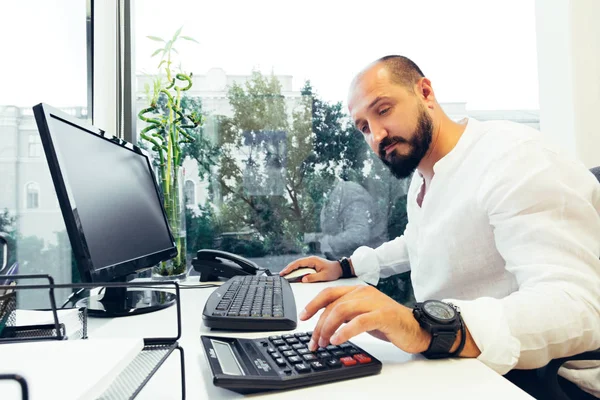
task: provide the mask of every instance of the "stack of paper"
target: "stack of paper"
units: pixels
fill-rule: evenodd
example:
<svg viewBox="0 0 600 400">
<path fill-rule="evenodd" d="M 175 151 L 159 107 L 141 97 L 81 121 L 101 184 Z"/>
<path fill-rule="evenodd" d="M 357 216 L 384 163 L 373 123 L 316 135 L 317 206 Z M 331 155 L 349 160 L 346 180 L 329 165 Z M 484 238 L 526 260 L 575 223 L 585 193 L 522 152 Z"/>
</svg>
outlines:
<svg viewBox="0 0 600 400">
<path fill-rule="evenodd" d="M 28 383 L 31 400 L 51 399 L 74 400 L 96 399 L 107 389 L 119 374 L 139 353 L 143 347 L 143 339 L 90 339 L 86 340 L 46 341 L 0 345 L 0 373 L 15 373 L 24 377 Z M 21 394 L 18 385 L 12 382 L 0 380 L 0 391 L 2 400 L 21 400 Z"/>
</svg>

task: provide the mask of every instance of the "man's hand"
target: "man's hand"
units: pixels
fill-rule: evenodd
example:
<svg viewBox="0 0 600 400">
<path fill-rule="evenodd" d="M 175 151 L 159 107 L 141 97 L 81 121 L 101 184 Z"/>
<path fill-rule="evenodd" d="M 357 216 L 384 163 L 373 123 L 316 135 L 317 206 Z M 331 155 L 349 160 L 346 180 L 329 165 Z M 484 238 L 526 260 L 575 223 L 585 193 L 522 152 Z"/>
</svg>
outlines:
<svg viewBox="0 0 600 400">
<path fill-rule="evenodd" d="M 310 318 L 320 309 L 325 308 L 314 330 L 308 347 L 312 351 L 329 344 L 338 345 L 349 340 L 360 333 L 367 332 L 380 339 L 389 341 L 401 349 L 409 353 L 419 353 L 428 349 L 431 339 L 431 335 L 421 328 L 412 314 L 412 310 L 400 304 L 371 286 L 345 286 L 328 288 L 319 293 L 306 307 L 299 316 L 302 321 Z M 339 327 L 346 322 L 345 326 Z"/>
<path fill-rule="evenodd" d="M 332 281 L 338 279 L 342 276 L 342 270 L 339 262 L 327 260 L 316 256 L 312 256 L 299 259 L 287 265 L 278 275 L 283 276 L 301 267 L 307 267 L 315 269 L 317 273 L 306 275 L 302 278 L 302 283 L 325 281 Z"/>
</svg>

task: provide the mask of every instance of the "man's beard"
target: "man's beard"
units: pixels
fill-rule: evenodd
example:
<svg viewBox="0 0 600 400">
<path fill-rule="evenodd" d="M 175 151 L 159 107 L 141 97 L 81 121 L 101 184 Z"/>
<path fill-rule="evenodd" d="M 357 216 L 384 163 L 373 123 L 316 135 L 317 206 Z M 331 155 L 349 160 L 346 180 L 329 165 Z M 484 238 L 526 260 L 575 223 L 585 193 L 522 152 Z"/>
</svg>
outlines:
<svg viewBox="0 0 600 400">
<path fill-rule="evenodd" d="M 379 156 L 385 165 L 389 168 L 391 172 L 396 178 L 401 179 L 406 178 L 412 174 L 428 151 L 432 140 L 433 130 L 433 124 L 432 120 L 423 107 L 421 107 L 417 126 L 410 140 L 398 137 L 387 137 L 382 140 L 379 145 Z M 408 154 L 404 155 L 398 154 L 398 149 L 393 149 L 387 157 L 384 149 L 388 146 L 397 143 L 408 143 L 409 150 Z"/>
</svg>

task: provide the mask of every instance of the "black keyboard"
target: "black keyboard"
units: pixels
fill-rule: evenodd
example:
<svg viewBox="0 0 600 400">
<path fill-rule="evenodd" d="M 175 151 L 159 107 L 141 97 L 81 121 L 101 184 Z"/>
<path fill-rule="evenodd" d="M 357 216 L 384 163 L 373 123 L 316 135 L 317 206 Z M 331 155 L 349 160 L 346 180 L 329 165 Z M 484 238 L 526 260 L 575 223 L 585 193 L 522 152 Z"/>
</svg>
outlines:
<svg viewBox="0 0 600 400">
<path fill-rule="evenodd" d="M 376 374 L 380 372 L 382 367 L 381 362 L 351 342 L 347 342 L 337 346 L 331 345 L 311 353 L 307 347 L 312 332 L 271 336 L 259 339 L 242 339 L 227 337 L 201 336 L 202 343 L 213 374 L 213 382 L 215 386 L 226 388 L 244 394 L 272 390 L 287 389 Z"/>
<path fill-rule="evenodd" d="M 205 305 L 203 313 L 203 321 L 206 326 L 214 329 L 237 330 L 258 330 L 262 331 L 277 330 L 291 330 L 296 328 L 297 322 L 295 299 L 290 285 L 284 278 L 278 276 L 234 276 L 211 294 Z"/>
</svg>

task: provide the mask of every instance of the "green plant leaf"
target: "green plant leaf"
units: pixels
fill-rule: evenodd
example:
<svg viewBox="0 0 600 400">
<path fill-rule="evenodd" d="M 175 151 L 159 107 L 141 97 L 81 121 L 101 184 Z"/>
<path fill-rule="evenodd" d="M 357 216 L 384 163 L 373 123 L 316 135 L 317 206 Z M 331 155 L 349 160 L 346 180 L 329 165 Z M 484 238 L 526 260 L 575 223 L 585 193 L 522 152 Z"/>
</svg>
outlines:
<svg viewBox="0 0 600 400">
<path fill-rule="evenodd" d="M 181 32 L 183 28 L 183 26 L 181 26 L 175 33 L 172 40 L 174 42 L 177 38 Z"/>
<path fill-rule="evenodd" d="M 159 64 L 157 68 L 160 68 L 163 64 L 167 62 L 166 60 L 162 60 Z"/>
<path fill-rule="evenodd" d="M 197 40 L 191 37 L 187 36 L 181 36 L 182 39 L 195 42 L 195 43 L 200 44 Z"/>
<path fill-rule="evenodd" d="M 171 51 L 176 52 L 174 53 L 178 54 L 178 50 L 177 52 L 176 48 L 171 48 Z"/>
<path fill-rule="evenodd" d="M 158 53 L 159 55 L 159 53 L 164 51 L 164 49 L 158 49 L 150 56 L 152 57 L 156 56 Z"/>
<path fill-rule="evenodd" d="M 155 36 L 148 36 L 146 37 L 152 40 L 155 41 L 165 42 L 165 40 L 159 37 Z"/>
</svg>

